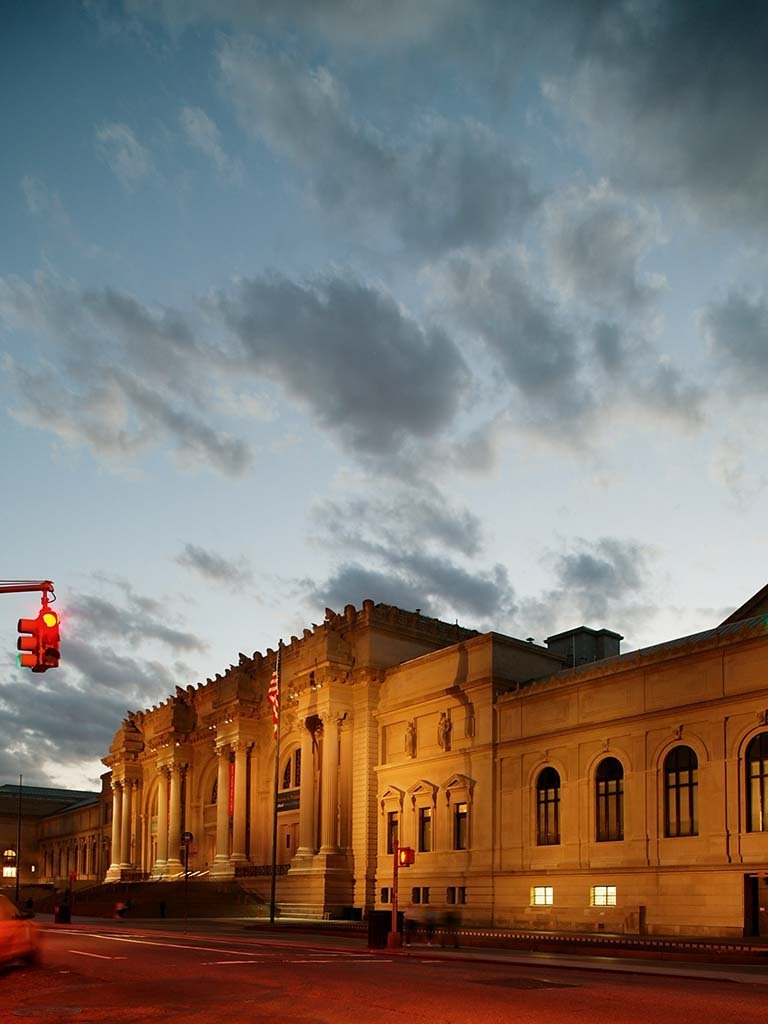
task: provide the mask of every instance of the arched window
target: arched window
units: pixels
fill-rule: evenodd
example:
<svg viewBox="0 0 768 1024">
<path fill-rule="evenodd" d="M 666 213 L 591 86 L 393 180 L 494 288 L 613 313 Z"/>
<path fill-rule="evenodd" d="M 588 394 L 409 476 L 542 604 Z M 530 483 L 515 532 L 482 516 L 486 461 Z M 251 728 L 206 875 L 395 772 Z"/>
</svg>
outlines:
<svg viewBox="0 0 768 1024">
<path fill-rule="evenodd" d="M 608 757 L 601 762 L 596 773 L 596 839 L 599 842 L 623 840 L 623 767 L 616 758 Z"/>
<path fill-rule="evenodd" d="M 666 837 L 673 837 L 698 835 L 698 802 L 697 797 L 698 781 L 697 776 L 698 762 L 696 753 L 688 746 L 677 746 L 668 753 L 664 763 L 664 796 L 665 818 L 664 833 Z"/>
<path fill-rule="evenodd" d="M 17 859 L 16 850 L 12 848 L 4 849 L 3 856 L 3 860 L 2 877 L 7 878 L 15 878 L 17 871 Z"/>
<path fill-rule="evenodd" d="M 747 830 L 751 832 L 768 831 L 768 732 L 763 732 L 754 737 L 747 748 L 746 759 L 747 826 Z"/>
<path fill-rule="evenodd" d="M 560 777 L 557 771 L 552 767 L 547 767 L 539 774 L 536 787 L 537 791 L 537 845 L 559 845 L 560 841 L 559 816 L 559 805 Z"/>
<path fill-rule="evenodd" d="M 285 761 L 281 781 L 281 790 L 288 790 L 300 787 L 301 775 L 301 749 L 297 748 Z"/>
</svg>

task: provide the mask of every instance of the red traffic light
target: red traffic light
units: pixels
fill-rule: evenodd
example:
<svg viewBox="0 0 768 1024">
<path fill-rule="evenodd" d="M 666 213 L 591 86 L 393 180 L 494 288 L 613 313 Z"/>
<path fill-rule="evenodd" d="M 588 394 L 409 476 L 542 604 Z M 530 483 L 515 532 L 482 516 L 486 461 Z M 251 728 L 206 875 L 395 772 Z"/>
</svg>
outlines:
<svg viewBox="0 0 768 1024">
<path fill-rule="evenodd" d="M 409 867 L 415 862 L 415 852 L 413 848 L 400 846 L 398 849 L 398 867 Z"/>
<path fill-rule="evenodd" d="M 42 623 L 41 615 L 34 619 L 26 619 L 22 618 L 18 620 L 18 633 L 31 635 L 21 635 L 17 641 L 17 647 L 22 653 L 17 656 L 17 663 L 19 667 L 28 667 L 35 671 L 45 671 L 40 668 L 40 647 Z"/>
<path fill-rule="evenodd" d="M 34 672 L 44 672 L 49 668 L 58 667 L 60 660 L 59 644 L 60 640 L 60 616 L 50 608 L 44 598 L 43 607 L 36 619 L 18 619 L 18 631 L 21 635 L 17 641 L 17 648 L 22 653 L 17 656 L 17 664 L 21 667 L 28 667 Z"/>
<path fill-rule="evenodd" d="M 41 654 L 42 671 L 52 667 L 58 667 L 60 659 L 59 645 L 60 641 L 60 634 L 59 630 L 60 616 L 54 611 L 49 608 L 44 608 L 40 617 L 42 621 L 41 640 L 40 650 Z"/>
</svg>

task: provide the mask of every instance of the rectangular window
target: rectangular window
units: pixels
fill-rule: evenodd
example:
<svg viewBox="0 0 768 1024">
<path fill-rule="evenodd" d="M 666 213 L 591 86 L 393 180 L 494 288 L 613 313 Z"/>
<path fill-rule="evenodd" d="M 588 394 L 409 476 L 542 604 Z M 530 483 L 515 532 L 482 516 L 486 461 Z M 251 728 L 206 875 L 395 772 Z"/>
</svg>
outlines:
<svg viewBox="0 0 768 1024">
<path fill-rule="evenodd" d="M 429 807 L 423 807 L 419 809 L 419 844 L 418 846 L 419 852 L 430 852 L 432 848 L 432 809 Z"/>
<path fill-rule="evenodd" d="M 468 808 L 467 803 L 460 803 L 455 805 L 454 816 L 454 850 L 467 850 L 467 842 Z"/>
<path fill-rule="evenodd" d="M 387 887 L 382 887 L 380 895 L 380 903 L 390 903 L 390 889 Z"/>
<path fill-rule="evenodd" d="M 533 886 L 531 889 L 531 895 L 530 902 L 531 906 L 553 906 L 553 886 Z"/>
<path fill-rule="evenodd" d="M 430 902 L 430 891 L 429 887 L 422 887 L 421 893 L 421 897 L 422 903 L 427 904 Z"/>
<path fill-rule="evenodd" d="M 421 901 L 421 891 L 420 887 L 412 887 L 412 893 L 411 900 L 413 904 L 419 904 Z"/>
<path fill-rule="evenodd" d="M 451 886 L 446 888 L 446 903 L 452 905 L 456 903 L 456 888 L 453 886 Z"/>
<path fill-rule="evenodd" d="M 399 815 L 399 811 L 389 811 L 387 817 L 387 853 L 390 854 L 394 853 L 394 843 L 398 839 Z"/>
<path fill-rule="evenodd" d="M 16 866 L 4 866 L 2 870 L 2 877 L 7 878 L 16 878 Z"/>
<path fill-rule="evenodd" d="M 593 906 L 617 906 L 617 890 L 615 885 L 601 885 L 599 886 L 592 886 L 591 891 L 590 904 Z"/>
</svg>

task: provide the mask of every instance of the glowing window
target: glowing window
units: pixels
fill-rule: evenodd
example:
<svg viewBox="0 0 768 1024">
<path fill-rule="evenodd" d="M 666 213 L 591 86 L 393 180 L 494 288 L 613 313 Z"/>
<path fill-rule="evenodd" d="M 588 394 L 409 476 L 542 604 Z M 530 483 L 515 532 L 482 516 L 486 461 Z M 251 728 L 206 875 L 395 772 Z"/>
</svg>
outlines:
<svg viewBox="0 0 768 1024">
<path fill-rule="evenodd" d="M 549 906 L 553 905 L 553 886 L 533 886 L 531 889 L 531 898 L 530 900 L 531 906 Z"/>
<path fill-rule="evenodd" d="M 617 890 L 615 885 L 598 885 L 591 888 L 590 904 L 593 906 L 617 906 Z"/>
</svg>

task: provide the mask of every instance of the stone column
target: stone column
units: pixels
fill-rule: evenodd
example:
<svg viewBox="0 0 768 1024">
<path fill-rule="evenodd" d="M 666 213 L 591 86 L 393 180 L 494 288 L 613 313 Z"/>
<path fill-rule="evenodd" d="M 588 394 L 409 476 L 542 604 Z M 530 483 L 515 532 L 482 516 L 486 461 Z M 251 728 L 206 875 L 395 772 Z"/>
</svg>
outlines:
<svg viewBox="0 0 768 1024">
<path fill-rule="evenodd" d="M 113 799 L 112 820 L 111 858 L 110 871 L 118 870 L 121 862 L 121 840 L 122 818 L 121 810 L 122 804 L 121 783 L 113 781 L 112 786 Z"/>
<path fill-rule="evenodd" d="M 228 809 L 229 785 L 229 747 L 221 747 L 216 750 L 218 760 L 216 822 L 216 852 L 212 874 L 220 873 L 215 870 L 216 865 L 229 869 L 228 836 L 229 816 Z"/>
<path fill-rule="evenodd" d="M 300 792 L 299 839 L 296 856 L 312 856 L 315 852 L 314 805 L 314 776 L 313 735 L 305 721 L 301 736 L 301 769 Z"/>
<path fill-rule="evenodd" d="M 164 766 L 159 768 L 157 820 L 157 857 L 153 873 L 159 878 L 165 874 L 167 866 L 169 844 L 168 823 L 168 769 Z"/>
<path fill-rule="evenodd" d="M 132 855 L 130 858 L 132 865 L 137 869 L 142 870 L 142 825 L 143 817 L 140 812 L 140 803 L 141 779 L 134 779 L 131 784 L 132 789 L 131 812 L 131 826 L 129 835 L 133 834 L 133 840 Z"/>
<path fill-rule="evenodd" d="M 131 833 L 131 824 L 132 784 L 130 780 L 126 779 L 123 783 L 122 790 L 122 806 L 121 837 L 120 841 L 121 847 L 121 855 L 120 866 L 127 869 L 131 866 L 130 861 L 131 851 L 130 847 Z"/>
<path fill-rule="evenodd" d="M 181 839 L 181 786 L 183 766 L 179 764 L 171 764 L 170 769 L 170 803 L 169 816 L 167 874 L 177 874 L 182 871 L 182 865 L 179 854 Z"/>
<path fill-rule="evenodd" d="M 324 733 L 322 767 L 321 810 L 321 853 L 338 853 L 337 825 L 338 817 L 338 752 L 339 733 L 338 720 L 335 714 L 329 713 L 324 720 Z"/>
<path fill-rule="evenodd" d="M 234 745 L 235 757 L 234 802 L 233 838 L 231 860 L 241 862 L 246 860 L 245 844 L 246 836 L 246 797 L 248 754 L 248 744 L 242 740 Z"/>
</svg>

